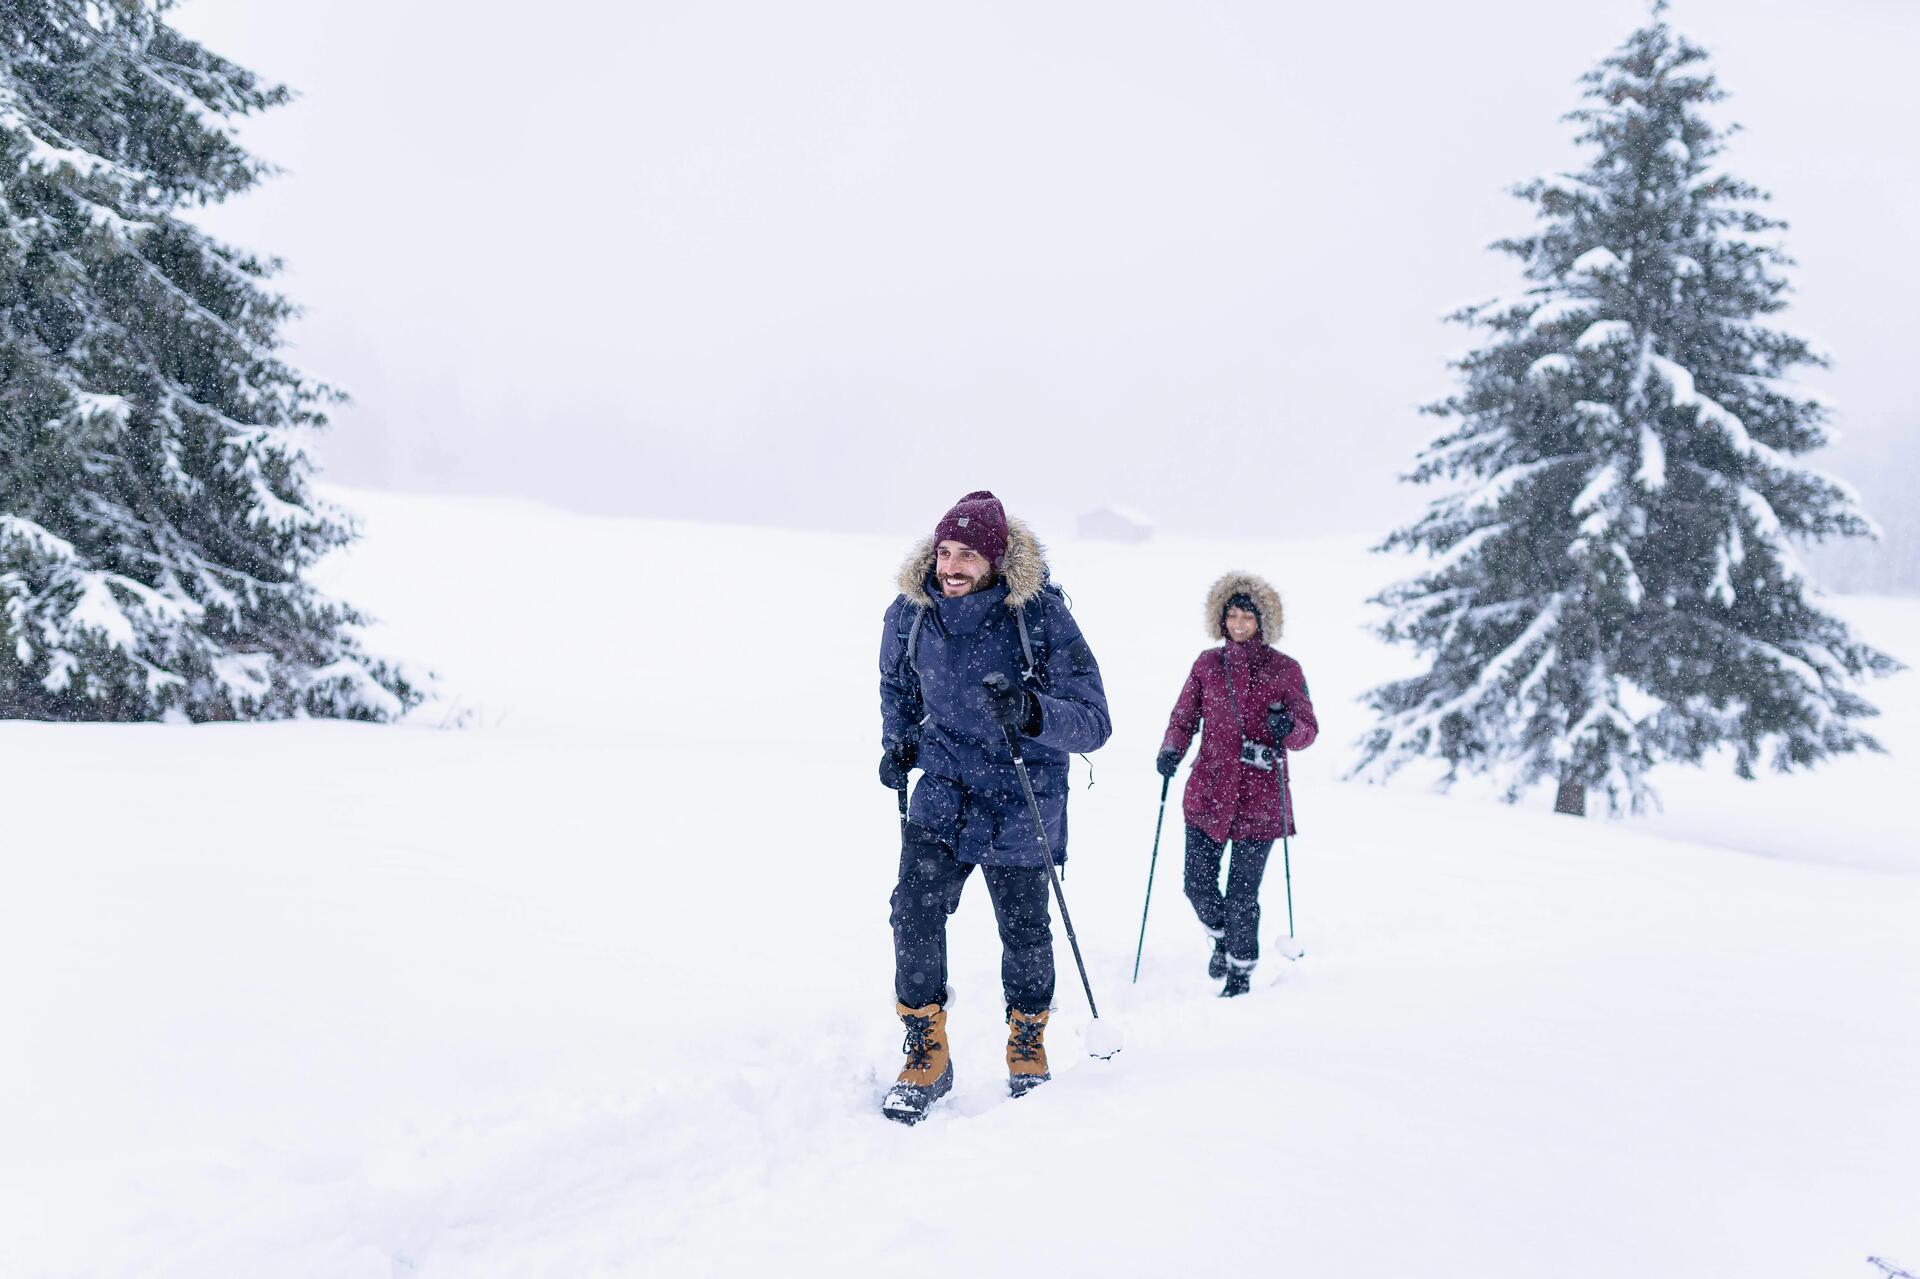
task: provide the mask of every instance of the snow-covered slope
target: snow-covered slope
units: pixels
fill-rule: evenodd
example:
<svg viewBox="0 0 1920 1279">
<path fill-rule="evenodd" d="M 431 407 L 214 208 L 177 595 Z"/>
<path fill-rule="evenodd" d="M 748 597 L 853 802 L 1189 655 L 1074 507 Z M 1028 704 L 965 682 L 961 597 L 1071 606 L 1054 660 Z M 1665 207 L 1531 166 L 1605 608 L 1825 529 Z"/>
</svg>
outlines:
<svg viewBox="0 0 1920 1279">
<path fill-rule="evenodd" d="M 1920 857 L 1903 802 L 1920 744 L 1920 677 L 1874 687 L 1891 756 L 1748 786 L 1685 773 L 1661 778 L 1667 813 L 1623 824 L 1339 782 L 1361 721 L 1353 696 L 1406 661 L 1362 635 L 1363 599 L 1388 571 L 1353 542 L 1057 544 L 1053 560 L 1106 671 L 1118 734 L 1075 790 L 1068 890 L 1102 1003 L 1128 1042 L 1107 1064 L 1077 1052 L 1086 1010 L 1063 949 L 1052 1084 L 1017 1104 L 1004 1101 L 993 921 L 976 887 L 954 921 L 956 1094 L 918 1130 L 884 1123 L 873 1108 L 898 1062 L 886 918 L 896 829 L 891 797 L 874 782 L 874 656 L 897 540 L 578 518 L 516 502 L 351 496 L 370 532 L 328 583 L 386 619 L 381 642 L 440 670 L 447 698 L 406 726 L 88 727 L 0 724 L 7 890 L 0 898 L 0 1275 L 425 1276 L 982 1273 L 1148 1275 L 1197 1271 L 1360 1276 L 1872 1276 L 1868 1252 L 1920 1262 Z M 1149 763 L 1185 666 L 1201 646 L 1197 601 L 1215 573 L 1241 565 L 1279 580 L 1326 732 L 1296 763 L 1302 829 L 1291 867 L 1306 960 L 1263 964 L 1253 998 L 1223 1005 L 1201 971 L 1207 951 L 1180 895 L 1177 813 L 1162 849 L 1140 985 L 1128 984 L 1159 786 Z M 1920 605 L 1844 600 L 1868 638 L 1912 659 Z M 1268 936 L 1285 929 L 1279 865 L 1266 890 Z"/>
</svg>

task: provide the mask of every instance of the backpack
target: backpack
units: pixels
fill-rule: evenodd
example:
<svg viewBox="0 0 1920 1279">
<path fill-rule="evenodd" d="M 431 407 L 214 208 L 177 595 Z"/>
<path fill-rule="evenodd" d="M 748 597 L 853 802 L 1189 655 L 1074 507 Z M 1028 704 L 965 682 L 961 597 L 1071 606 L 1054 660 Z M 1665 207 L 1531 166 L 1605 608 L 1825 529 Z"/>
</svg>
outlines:
<svg viewBox="0 0 1920 1279">
<path fill-rule="evenodd" d="M 1025 665 L 1021 679 L 1027 686 L 1044 690 L 1046 685 L 1046 663 L 1050 653 L 1043 596 L 1049 591 L 1058 590 L 1050 585 L 1013 611 Z M 904 609 L 898 617 L 896 634 L 903 640 L 905 665 L 914 672 L 916 684 L 920 676 L 916 661 L 917 638 L 928 608 L 923 605 L 914 605 L 910 622 Z"/>
<path fill-rule="evenodd" d="M 1050 653 L 1043 596 L 1050 592 L 1059 596 L 1064 604 L 1071 606 L 1063 591 L 1049 583 L 1038 594 L 1014 611 L 1025 667 L 1022 673 L 1023 685 L 1044 691 L 1046 687 L 1046 666 Z M 920 696 L 920 675 L 916 660 L 917 637 L 927 611 L 927 606 L 914 604 L 910 621 L 904 608 L 897 620 L 896 634 L 904 643 L 904 664 L 913 672 L 916 698 Z M 1093 785 L 1091 762 L 1082 753 L 1080 759 L 1089 767 L 1088 788 Z"/>
</svg>

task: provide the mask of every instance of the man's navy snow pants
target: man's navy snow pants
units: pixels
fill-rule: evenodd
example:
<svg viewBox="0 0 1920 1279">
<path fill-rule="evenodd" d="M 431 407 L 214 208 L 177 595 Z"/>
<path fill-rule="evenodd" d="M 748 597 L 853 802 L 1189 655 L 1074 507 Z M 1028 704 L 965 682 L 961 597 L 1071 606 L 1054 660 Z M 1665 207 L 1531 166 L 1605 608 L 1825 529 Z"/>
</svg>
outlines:
<svg viewBox="0 0 1920 1279">
<path fill-rule="evenodd" d="M 947 1001 L 947 921 L 975 864 L 957 861 L 953 848 L 920 824 L 905 825 L 898 881 L 890 900 L 896 959 L 896 999 L 909 1008 Z M 980 866 L 995 912 L 1003 948 L 1002 975 L 1004 1000 L 1010 1008 L 1026 1013 L 1040 1013 L 1050 1008 L 1056 977 L 1049 909 L 1049 882 L 1045 868 Z"/>
<path fill-rule="evenodd" d="M 1220 869 L 1226 845 L 1189 824 L 1186 834 L 1184 889 L 1201 923 L 1214 937 L 1224 937 L 1229 957 L 1248 967 L 1259 957 L 1260 887 L 1273 841 L 1234 841 L 1224 899 L 1219 888 Z"/>
</svg>

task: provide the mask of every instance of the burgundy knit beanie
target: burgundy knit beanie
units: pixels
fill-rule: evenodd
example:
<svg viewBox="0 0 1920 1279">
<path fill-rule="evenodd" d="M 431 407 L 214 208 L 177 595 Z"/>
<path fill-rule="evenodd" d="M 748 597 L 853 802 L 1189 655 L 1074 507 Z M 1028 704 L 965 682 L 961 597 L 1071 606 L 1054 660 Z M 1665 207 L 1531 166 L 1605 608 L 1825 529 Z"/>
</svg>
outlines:
<svg viewBox="0 0 1920 1279">
<path fill-rule="evenodd" d="M 937 524 L 934 537 L 936 545 L 941 541 L 952 540 L 968 546 L 991 562 L 997 564 L 1006 549 L 1008 537 L 1008 520 L 1002 503 L 991 492 L 983 490 L 967 494 L 954 505 Z"/>
</svg>

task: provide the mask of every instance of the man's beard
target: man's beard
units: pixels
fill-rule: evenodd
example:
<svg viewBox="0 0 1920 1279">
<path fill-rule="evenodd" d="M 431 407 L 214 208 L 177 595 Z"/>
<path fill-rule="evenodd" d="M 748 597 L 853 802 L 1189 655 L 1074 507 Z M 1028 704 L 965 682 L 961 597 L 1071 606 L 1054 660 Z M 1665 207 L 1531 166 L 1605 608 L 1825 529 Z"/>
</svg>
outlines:
<svg viewBox="0 0 1920 1279">
<path fill-rule="evenodd" d="M 953 575 L 936 574 L 943 596 L 947 598 L 958 598 L 987 589 L 995 582 L 995 576 L 991 571 L 976 579 L 957 574 Z M 957 593 L 948 590 L 949 580 L 957 583 L 964 582 L 968 588 Z"/>
</svg>

